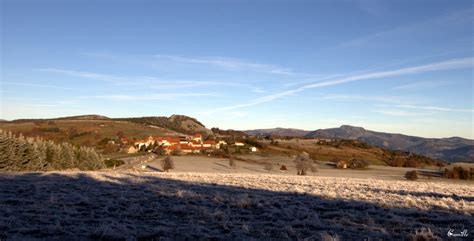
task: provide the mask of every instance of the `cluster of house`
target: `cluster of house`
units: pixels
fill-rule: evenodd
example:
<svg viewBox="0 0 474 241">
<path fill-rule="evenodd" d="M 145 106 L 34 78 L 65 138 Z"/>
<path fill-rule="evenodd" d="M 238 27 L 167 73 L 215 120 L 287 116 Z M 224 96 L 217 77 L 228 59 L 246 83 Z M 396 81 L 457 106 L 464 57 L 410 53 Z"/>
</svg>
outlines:
<svg viewBox="0 0 474 241">
<path fill-rule="evenodd" d="M 170 154 L 174 151 L 177 150 L 184 154 L 195 153 L 199 153 L 208 152 L 214 149 L 220 149 L 224 145 L 229 145 L 226 141 L 221 140 L 217 141 L 211 140 L 204 141 L 201 134 L 196 134 L 191 136 L 164 136 L 154 137 L 150 136 L 144 140 L 136 141 L 133 145 L 128 148 L 127 153 L 135 153 L 140 150 L 147 149 L 151 146 L 157 146 L 163 149 L 166 154 Z M 241 142 L 235 142 L 230 144 L 237 147 L 243 147 L 246 145 Z M 256 152 L 258 148 L 254 147 L 250 147 L 250 152 Z"/>
</svg>

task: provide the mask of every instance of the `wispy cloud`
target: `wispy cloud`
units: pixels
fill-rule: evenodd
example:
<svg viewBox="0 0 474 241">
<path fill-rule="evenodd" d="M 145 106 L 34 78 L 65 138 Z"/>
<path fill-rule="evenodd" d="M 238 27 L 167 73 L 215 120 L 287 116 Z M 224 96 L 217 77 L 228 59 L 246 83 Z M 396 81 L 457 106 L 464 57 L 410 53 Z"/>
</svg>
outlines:
<svg viewBox="0 0 474 241">
<path fill-rule="evenodd" d="M 258 72 L 281 75 L 306 75 L 308 74 L 294 72 L 291 68 L 288 68 L 275 65 L 258 63 L 240 59 L 235 58 L 210 56 L 208 57 L 188 57 L 172 55 L 154 55 L 159 60 L 163 60 L 176 62 L 180 63 L 205 65 L 212 66 L 234 71 L 251 71 Z"/>
<path fill-rule="evenodd" d="M 102 74 L 91 72 L 80 71 L 52 68 L 41 68 L 36 70 L 40 71 L 54 73 L 62 74 L 71 76 L 76 77 L 91 79 L 110 82 L 117 82 L 124 81 L 124 78 L 111 75 Z"/>
<path fill-rule="evenodd" d="M 378 96 L 360 95 L 356 95 L 334 94 L 330 94 L 322 97 L 320 98 L 328 100 L 353 101 L 369 101 L 373 102 L 392 103 L 400 104 L 405 103 L 413 103 L 414 99 L 407 99 L 406 97 L 398 96 Z"/>
<path fill-rule="evenodd" d="M 174 100 L 179 98 L 192 97 L 217 96 L 215 94 L 209 93 L 162 93 L 160 94 L 138 95 L 129 95 L 125 94 L 113 95 L 102 95 L 82 97 L 83 98 L 87 98 L 101 99 L 115 101 L 133 101 L 156 100 Z"/>
<path fill-rule="evenodd" d="M 413 112 L 401 110 L 386 109 L 383 109 L 379 110 L 374 110 L 373 112 L 381 114 L 391 116 L 408 117 L 421 116 L 429 114 L 427 113 Z M 431 112 L 430 114 L 432 114 Z"/>
<path fill-rule="evenodd" d="M 447 81 L 417 81 L 419 82 L 415 82 L 407 84 L 400 85 L 393 88 L 391 89 L 394 90 L 405 90 L 422 89 L 433 88 L 450 85 L 451 83 Z"/>
<path fill-rule="evenodd" d="M 336 48 L 342 48 L 357 47 L 385 38 L 407 35 L 411 33 L 419 33 L 421 28 L 426 32 L 429 28 L 433 31 L 439 31 L 440 27 L 444 28 L 448 28 L 451 24 L 460 23 L 458 22 L 472 23 L 474 14 L 474 9 L 466 9 L 453 12 L 446 15 L 431 19 L 426 20 L 412 24 L 408 25 L 400 26 L 390 29 L 370 34 L 343 42 L 334 47 Z"/>
<path fill-rule="evenodd" d="M 4 84 L 8 85 L 25 86 L 32 87 L 49 88 L 59 89 L 68 90 L 73 90 L 73 88 L 64 87 L 62 86 L 52 85 L 34 84 L 28 83 L 10 82 L 1 82 Z"/>
<path fill-rule="evenodd" d="M 239 86 L 253 88 L 252 86 L 238 83 L 232 83 L 224 81 L 212 81 L 190 80 L 186 80 L 164 79 L 148 76 L 120 76 L 93 72 L 70 70 L 66 69 L 50 68 L 42 68 L 36 70 L 40 71 L 61 74 L 76 77 L 101 81 L 110 82 L 116 85 L 145 85 L 150 88 L 159 89 L 187 88 L 193 87 L 204 86 Z"/>
<path fill-rule="evenodd" d="M 228 106 L 218 108 L 205 112 L 208 113 L 212 113 L 231 110 L 241 108 L 252 106 L 268 102 L 298 93 L 310 89 L 332 86 L 352 82 L 372 79 L 392 77 L 404 75 L 436 71 L 474 67 L 474 58 L 461 58 L 441 62 L 418 66 L 399 69 L 395 70 L 387 71 L 375 72 L 364 74 L 345 77 L 344 78 L 327 81 L 319 82 L 302 86 L 301 87 L 274 94 L 261 97 L 253 100 L 247 103 Z"/>
<path fill-rule="evenodd" d="M 474 109 L 461 109 L 457 108 L 441 107 L 437 106 L 413 105 L 395 105 L 394 107 L 409 109 L 422 110 L 436 111 L 449 112 L 459 112 L 470 113 L 474 113 Z"/>
</svg>

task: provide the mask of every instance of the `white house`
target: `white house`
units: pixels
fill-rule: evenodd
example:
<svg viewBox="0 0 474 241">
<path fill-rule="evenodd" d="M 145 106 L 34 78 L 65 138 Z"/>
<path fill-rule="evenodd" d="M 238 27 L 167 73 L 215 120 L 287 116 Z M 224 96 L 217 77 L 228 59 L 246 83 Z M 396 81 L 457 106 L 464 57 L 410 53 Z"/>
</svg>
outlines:
<svg viewBox="0 0 474 241">
<path fill-rule="evenodd" d="M 223 145 L 227 145 L 227 142 L 222 140 L 218 141 L 218 143 L 216 144 L 216 148 L 219 149 L 221 149 L 219 148 Z"/>
<path fill-rule="evenodd" d="M 252 146 L 252 147 L 249 148 L 251 152 L 256 152 L 259 150 L 257 148 Z"/>
<path fill-rule="evenodd" d="M 235 142 L 235 144 L 233 145 L 238 146 L 244 146 L 244 143 L 240 142 Z"/>
</svg>

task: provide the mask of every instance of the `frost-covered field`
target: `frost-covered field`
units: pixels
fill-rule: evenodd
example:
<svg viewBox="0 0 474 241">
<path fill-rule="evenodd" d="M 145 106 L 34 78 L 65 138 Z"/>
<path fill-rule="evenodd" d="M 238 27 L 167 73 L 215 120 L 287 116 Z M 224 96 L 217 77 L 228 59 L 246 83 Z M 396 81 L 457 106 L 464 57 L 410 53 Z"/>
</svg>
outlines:
<svg viewBox="0 0 474 241">
<path fill-rule="evenodd" d="M 242 240 L 263 239 L 267 240 L 306 239 L 313 240 L 337 238 L 341 240 L 362 240 L 367 237 L 373 240 L 403 240 L 412 238 L 418 230 L 424 230 L 424 235 L 428 236 L 429 230 L 440 239 L 447 239 L 446 232 L 451 228 L 458 230 L 467 229 L 472 233 L 474 225 L 474 185 L 467 183 L 418 182 L 363 179 L 244 174 L 98 172 L 58 172 L 54 173 L 0 173 L 0 240 L 130 240 L 233 239 Z"/>
</svg>

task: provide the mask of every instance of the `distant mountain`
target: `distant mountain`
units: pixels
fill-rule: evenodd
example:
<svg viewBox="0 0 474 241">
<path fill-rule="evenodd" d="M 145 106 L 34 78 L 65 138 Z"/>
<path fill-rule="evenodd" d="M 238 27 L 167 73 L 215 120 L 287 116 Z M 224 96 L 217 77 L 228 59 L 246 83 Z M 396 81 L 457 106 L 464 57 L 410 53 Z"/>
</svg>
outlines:
<svg viewBox="0 0 474 241">
<path fill-rule="evenodd" d="M 265 129 L 261 129 L 249 130 L 243 131 L 249 135 L 256 136 L 269 136 L 267 135 L 276 136 L 287 136 L 302 137 L 311 132 L 303 130 L 299 129 L 287 128 L 282 128 L 278 127 L 278 128 Z"/>
<path fill-rule="evenodd" d="M 378 132 L 367 130 L 361 127 L 357 127 L 346 125 L 344 125 L 338 128 L 322 129 L 310 132 L 304 136 L 309 137 L 314 137 L 334 139 L 346 139 L 363 141 L 371 145 L 394 150 L 400 150 L 409 151 L 417 154 L 424 155 L 436 159 L 444 160 L 450 162 L 457 162 L 461 161 L 468 162 L 474 162 L 474 140 L 471 140 L 458 137 L 444 138 L 426 138 L 397 134 Z"/>
</svg>

